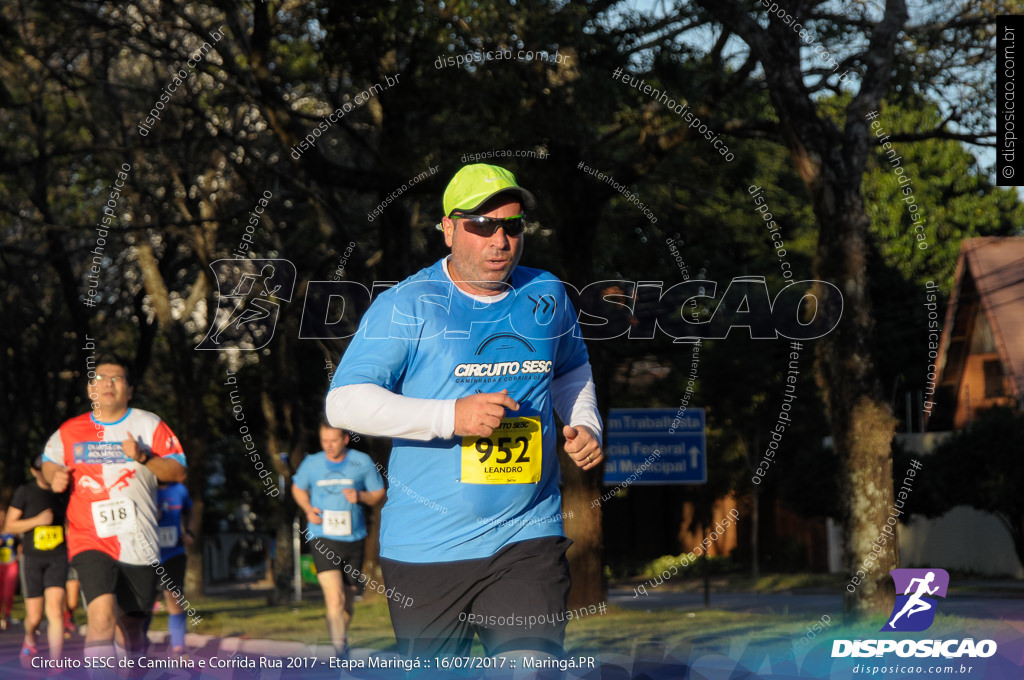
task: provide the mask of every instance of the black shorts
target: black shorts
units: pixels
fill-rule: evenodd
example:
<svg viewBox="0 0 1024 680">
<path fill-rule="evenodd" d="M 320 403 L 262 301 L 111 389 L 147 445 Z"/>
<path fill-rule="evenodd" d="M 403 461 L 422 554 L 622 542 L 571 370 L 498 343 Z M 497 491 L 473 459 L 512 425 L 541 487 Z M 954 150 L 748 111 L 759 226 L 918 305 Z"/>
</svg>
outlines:
<svg viewBox="0 0 1024 680">
<path fill-rule="evenodd" d="M 125 614 L 135 616 L 144 617 L 150 614 L 156 598 L 156 588 L 158 581 L 156 570 L 148 565 L 132 565 L 119 562 L 101 551 L 91 550 L 79 553 L 73 557 L 71 563 L 78 572 L 82 594 L 87 604 L 99 596 L 110 593 L 114 594 L 118 605 Z"/>
<path fill-rule="evenodd" d="M 400 653 L 410 657 L 465 656 L 470 654 L 474 634 L 479 636 L 487 655 L 518 650 L 540 651 L 558 656 L 562 653 L 567 620 L 565 615 L 571 581 L 566 551 L 573 541 L 563 537 L 546 537 L 510 544 L 489 558 L 432 563 L 410 563 L 381 558 L 383 576 L 388 588 L 395 588 L 395 597 L 387 600 Z"/>
<path fill-rule="evenodd" d="M 25 598 L 43 597 L 45 589 L 53 587 L 65 588 L 68 568 L 67 552 L 63 550 L 57 552 L 49 553 L 23 554 L 20 569 L 22 584 L 22 593 Z"/>
<path fill-rule="evenodd" d="M 184 587 L 186 574 L 187 558 L 186 553 L 169 558 L 160 565 L 164 570 L 156 569 L 158 576 L 158 589 L 170 591 L 175 590 L 184 591 Z"/>
<path fill-rule="evenodd" d="M 355 586 L 359 583 L 357 576 L 361 572 L 364 555 L 364 540 L 352 541 L 340 541 L 324 538 L 314 538 L 309 541 L 312 556 L 317 573 L 341 569 L 344 585 Z M 344 569 L 345 565 L 351 565 L 350 569 Z"/>
</svg>

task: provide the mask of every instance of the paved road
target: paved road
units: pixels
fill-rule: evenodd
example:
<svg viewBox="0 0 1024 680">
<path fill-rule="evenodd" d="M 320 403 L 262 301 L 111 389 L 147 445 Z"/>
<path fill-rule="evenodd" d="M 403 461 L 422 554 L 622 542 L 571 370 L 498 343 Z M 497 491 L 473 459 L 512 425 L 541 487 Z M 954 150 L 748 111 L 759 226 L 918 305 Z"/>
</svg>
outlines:
<svg viewBox="0 0 1024 680">
<path fill-rule="evenodd" d="M 218 638 L 190 634 L 187 640 L 193 661 L 205 660 L 207 665 L 201 677 L 228 680 L 269 680 L 339 678 L 340 671 L 329 664 L 330 649 L 325 647 L 309 649 L 301 643 L 237 638 Z M 793 594 L 711 593 L 711 605 L 713 609 L 740 613 L 798 615 L 813 623 L 825 614 L 836 617 L 841 610 L 841 597 L 834 594 L 797 593 Z M 1024 589 L 1009 588 L 991 594 L 979 593 L 952 594 L 941 603 L 941 613 L 984 619 L 1007 621 L 1009 628 L 1024 631 Z M 627 609 L 658 611 L 666 613 L 704 609 L 702 593 L 680 593 L 648 588 L 649 595 L 634 597 L 635 590 L 622 588 L 609 592 L 609 602 Z M 19 624 L 0 634 L 0 680 L 45 677 L 45 670 L 24 670 L 18 660 L 23 631 Z M 175 678 L 200 677 L 197 670 L 187 675 L 180 670 L 151 669 L 137 672 L 136 677 L 152 680 L 168 680 Z M 301 671 L 267 667 L 269 658 L 305 660 L 307 667 Z M 65 656 L 82 664 L 82 638 L 66 641 Z M 160 634 L 154 633 L 155 641 L 147 656 L 154 659 L 166 659 L 166 647 Z M 80 668 L 59 670 L 52 677 L 82 680 L 89 678 L 87 670 Z M 359 676 L 391 680 L 400 673 L 364 672 Z M 370 655 L 381 655 L 373 649 L 355 649 L 352 658 L 367 660 Z M 619 657 L 601 657 L 599 663 L 620 663 Z M 226 667 L 209 668 L 213 660 L 228 661 Z M 442 677 L 431 673 L 427 678 Z M 311 654 L 318 661 L 308 661 Z"/>
</svg>

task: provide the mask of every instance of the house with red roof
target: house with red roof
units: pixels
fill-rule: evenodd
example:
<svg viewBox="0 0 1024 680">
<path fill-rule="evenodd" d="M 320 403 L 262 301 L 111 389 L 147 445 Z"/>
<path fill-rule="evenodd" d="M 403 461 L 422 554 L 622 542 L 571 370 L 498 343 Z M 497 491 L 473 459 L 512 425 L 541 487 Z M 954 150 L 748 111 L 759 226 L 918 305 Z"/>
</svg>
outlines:
<svg viewBox="0 0 1024 680">
<path fill-rule="evenodd" d="M 925 390 L 926 432 L 896 436 L 908 450 L 918 453 L 923 466 L 921 474 L 928 474 L 928 453 L 954 431 L 969 427 L 981 412 L 998 405 L 1024 410 L 1024 236 L 969 238 L 962 242 L 953 285 L 944 318 L 933 371 Z M 1024 578 L 1024 569 L 1017 557 L 1010 534 L 996 515 L 959 505 L 935 520 L 917 516 L 908 524 L 900 527 L 900 554 L 902 566 L 938 566 L 974 573 Z M 969 459 L 964 461 L 964 482 L 971 483 Z"/>
<path fill-rule="evenodd" d="M 1024 236 L 1009 237 L 983 237 L 967 239 L 962 244 L 954 282 L 946 312 L 939 350 L 934 395 L 930 383 L 924 399 L 935 402 L 926 426 L 929 431 L 957 430 L 968 426 L 979 411 L 998 405 L 1021 409 L 1024 398 Z"/>
</svg>

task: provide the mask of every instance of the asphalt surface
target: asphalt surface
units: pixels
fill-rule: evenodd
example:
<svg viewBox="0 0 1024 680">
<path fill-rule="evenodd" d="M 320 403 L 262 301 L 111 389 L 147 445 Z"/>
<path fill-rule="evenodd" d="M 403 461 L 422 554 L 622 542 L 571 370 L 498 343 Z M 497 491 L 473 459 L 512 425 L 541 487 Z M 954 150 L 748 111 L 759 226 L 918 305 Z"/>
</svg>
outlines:
<svg viewBox="0 0 1024 680">
<path fill-rule="evenodd" d="M 395 658 L 393 654 L 358 648 L 352 650 L 352 659 L 365 666 L 349 675 L 332 659 L 333 650 L 328 646 L 311 647 L 299 642 L 248 639 L 243 637 L 220 638 L 191 634 L 186 639 L 192 663 L 189 670 L 159 667 L 160 661 L 169 658 L 164 632 L 151 632 L 151 647 L 146 654 L 146 666 L 107 677 L 133 677 L 148 680 L 169 680 L 173 678 L 216 678 L 226 680 L 318 680 L 322 678 L 357 677 L 383 680 L 402 677 L 401 671 L 364 668 L 371 658 Z M 711 593 L 711 609 L 738 613 L 795 615 L 806 617 L 810 625 L 823 615 L 838 616 L 841 610 L 841 596 L 831 593 Z M 1008 630 L 1024 631 L 1024 584 L 1008 581 L 1003 588 L 984 583 L 985 591 L 952 593 L 941 602 L 941 613 L 1006 622 Z M 64 664 L 76 666 L 50 670 L 22 662 L 19 655 L 23 637 L 23 627 L 17 623 L 0 635 L 0 680 L 49 677 L 83 680 L 103 677 L 86 669 L 82 660 L 83 639 L 77 635 L 65 641 Z M 676 592 L 648 587 L 646 597 L 631 588 L 614 588 L 609 593 L 609 602 L 625 609 L 663 612 L 667 615 L 703 610 L 703 593 Z M 597 665 L 617 665 L 622 669 L 636 661 L 609 654 L 595 659 Z M 636 677 L 635 670 L 624 673 L 569 673 L 566 677 Z M 410 678 L 456 677 L 449 672 L 433 669 Z M 41 632 L 37 637 L 40 652 L 45 656 L 45 634 Z"/>
</svg>

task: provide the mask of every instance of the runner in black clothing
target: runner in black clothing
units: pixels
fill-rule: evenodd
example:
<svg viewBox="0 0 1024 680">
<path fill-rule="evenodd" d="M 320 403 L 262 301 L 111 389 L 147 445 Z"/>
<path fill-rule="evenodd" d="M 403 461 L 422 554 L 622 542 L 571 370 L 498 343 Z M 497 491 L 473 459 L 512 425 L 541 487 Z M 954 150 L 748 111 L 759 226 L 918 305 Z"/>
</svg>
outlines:
<svg viewBox="0 0 1024 680">
<path fill-rule="evenodd" d="M 41 473 L 42 457 L 37 455 L 31 469 L 34 481 L 23 485 L 15 491 L 6 519 L 4 531 L 21 534 L 23 549 L 21 571 L 26 613 L 24 642 L 21 655 L 24 661 L 38 655 L 35 643 L 36 632 L 43 618 L 44 606 L 48 623 L 47 634 L 50 659 L 59 659 L 62 654 L 68 556 L 64 536 L 66 498 L 53 492 Z"/>
</svg>

